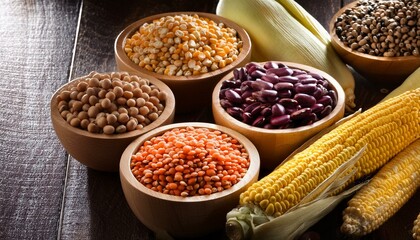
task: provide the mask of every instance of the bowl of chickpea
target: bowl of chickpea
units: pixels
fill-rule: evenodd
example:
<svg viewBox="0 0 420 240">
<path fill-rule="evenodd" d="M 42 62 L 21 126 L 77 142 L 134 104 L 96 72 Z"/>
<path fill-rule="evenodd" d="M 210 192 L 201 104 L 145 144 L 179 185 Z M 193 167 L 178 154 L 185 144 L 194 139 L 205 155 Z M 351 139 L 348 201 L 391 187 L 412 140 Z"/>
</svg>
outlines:
<svg viewBox="0 0 420 240">
<path fill-rule="evenodd" d="M 386 87 L 395 87 L 402 83 L 410 74 L 420 67 L 420 32 L 419 28 L 420 16 L 414 13 L 419 11 L 418 3 L 406 0 L 402 1 L 368 1 L 360 0 L 348 4 L 339 10 L 332 18 L 329 25 L 332 46 L 342 59 L 346 63 L 368 80 Z"/>
<path fill-rule="evenodd" d="M 116 38 L 114 50 L 118 70 L 147 74 L 161 80 L 171 88 L 175 96 L 177 107 L 176 112 L 189 112 L 201 109 L 211 104 L 211 93 L 216 83 L 226 74 L 236 67 L 243 65 L 251 59 L 251 41 L 246 31 L 235 23 L 229 20 L 214 14 L 197 12 L 171 12 L 151 16 L 141 19 L 127 26 Z"/>
<path fill-rule="evenodd" d="M 86 166 L 96 170 L 114 172 L 118 171 L 121 154 L 132 141 L 141 135 L 157 127 L 173 122 L 175 111 L 175 101 L 174 96 L 169 87 L 157 79 L 147 76 L 136 75 L 125 72 L 114 72 L 106 73 L 92 72 L 87 75 L 75 79 L 61 86 L 53 95 L 50 102 L 50 111 L 52 124 L 58 138 L 65 150 L 75 159 Z"/>
<path fill-rule="evenodd" d="M 166 125 L 155 129 L 139 137 L 128 146 L 121 157 L 120 166 L 120 179 L 125 197 L 132 211 L 141 222 L 155 233 L 157 239 L 202 239 L 209 236 L 223 236 L 227 213 L 239 204 L 239 196 L 245 189 L 258 180 L 260 163 L 259 154 L 253 143 L 241 134 L 231 129 L 215 124 L 199 122 L 184 122 Z"/>
</svg>

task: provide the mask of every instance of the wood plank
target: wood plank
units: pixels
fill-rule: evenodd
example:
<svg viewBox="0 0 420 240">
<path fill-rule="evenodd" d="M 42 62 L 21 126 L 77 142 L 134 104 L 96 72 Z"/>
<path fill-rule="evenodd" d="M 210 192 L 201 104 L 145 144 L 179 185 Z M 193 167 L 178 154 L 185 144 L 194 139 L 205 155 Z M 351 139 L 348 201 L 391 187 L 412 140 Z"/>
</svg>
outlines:
<svg viewBox="0 0 420 240">
<path fill-rule="evenodd" d="M 105 173 L 92 170 L 71 159 L 69 166 L 62 226 L 59 238 L 66 239 L 98 239 L 102 238 L 115 239 L 154 239 L 154 234 L 143 225 L 133 214 L 126 203 L 120 184 L 118 173 Z M 92 71 L 112 71 L 116 70 L 113 49 L 114 40 L 119 32 L 130 23 L 147 16 L 164 12 L 175 11 L 196 11 L 215 12 L 216 1 L 189 1 L 185 0 L 179 1 L 134 1 L 88 0 L 83 2 L 82 17 L 74 65 L 72 72 L 75 77 L 84 75 Z M 183 116 L 181 120 L 192 119 L 203 119 L 203 117 L 192 115 L 188 117 Z"/>
<path fill-rule="evenodd" d="M 17 1 L 5 0 L 0 2 L 0 106 L 1 110 L 0 119 L 0 176 L 0 239 L 56 239 L 62 201 L 67 156 L 54 133 L 49 115 L 49 100 L 54 91 L 62 84 L 68 80 L 68 74 L 71 61 L 79 7 L 81 1 Z"/>
</svg>

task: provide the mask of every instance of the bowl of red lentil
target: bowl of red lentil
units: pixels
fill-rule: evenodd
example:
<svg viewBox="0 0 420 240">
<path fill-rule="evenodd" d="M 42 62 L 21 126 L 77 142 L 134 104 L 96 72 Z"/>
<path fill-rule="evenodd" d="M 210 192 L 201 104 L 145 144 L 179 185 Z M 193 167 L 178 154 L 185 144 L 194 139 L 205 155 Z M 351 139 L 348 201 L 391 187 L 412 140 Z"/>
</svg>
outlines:
<svg viewBox="0 0 420 240">
<path fill-rule="evenodd" d="M 251 59 L 251 41 L 246 31 L 235 23 L 227 19 L 211 13 L 193 12 L 170 12 L 147 17 L 130 24 L 120 33 L 116 39 L 114 48 L 117 67 L 120 71 L 139 72 L 150 75 L 161 80 L 171 88 L 175 96 L 177 105 L 177 112 L 189 112 L 198 110 L 211 105 L 211 93 L 216 83 L 227 73 L 237 66 L 242 66 Z"/>
<path fill-rule="evenodd" d="M 251 62 L 240 68 L 236 69 L 224 77 L 216 86 L 213 93 L 213 104 L 212 110 L 215 123 L 232 129 L 242 134 L 252 141 L 258 150 L 261 158 L 261 169 L 265 172 L 270 172 L 292 153 L 298 147 L 317 133 L 331 125 L 343 117 L 345 109 L 345 94 L 339 83 L 332 77 L 326 73 L 315 68 L 302 64 L 287 62 L 269 61 L 260 63 Z"/>
<path fill-rule="evenodd" d="M 401 0 L 399 1 L 389 1 L 377 0 L 373 1 L 361 0 L 346 5 L 337 12 L 332 18 L 329 25 L 332 46 L 342 59 L 346 63 L 368 80 L 385 86 L 394 87 L 400 84 L 413 72 L 420 67 L 420 6 L 418 1 Z"/>
<path fill-rule="evenodd" d="M 175 111 L 175 102 L 173 94 L 168 86 L 159 80 L 149 76 L 136 75 L 125 72 L 116 72 L 104 73 L 92 72 L 87 75 L 79 77 L 61 86 L 53 95 L 50 102 L 50 111 L 53 127 L 62 145 L 69 154 L 81 163 L 90 168 L 101 171 L 118 172 L 120 156 L 127 146 L 135 139 L 141 135 L 157 127 L 173 122 Z"/>
<path fill-rule="evenodd" d="M 245 137 L 237 132 L 225 127 L 210 123 L 194 122 L 186 122 L 167 125 L 155 129 L 139 137 L 128 146 L 121 157 L 120 166 L 120 178 L 125 197 L 131 209 L 140 221 L 156 233 L 157 238 L 199 238 L 223 230 L 226 219 L 226 214 L 239 203 L 239 195 L 251 184 L 258 180 L 260 161 L 258 152 L 253 144 Z"/>
</svg>

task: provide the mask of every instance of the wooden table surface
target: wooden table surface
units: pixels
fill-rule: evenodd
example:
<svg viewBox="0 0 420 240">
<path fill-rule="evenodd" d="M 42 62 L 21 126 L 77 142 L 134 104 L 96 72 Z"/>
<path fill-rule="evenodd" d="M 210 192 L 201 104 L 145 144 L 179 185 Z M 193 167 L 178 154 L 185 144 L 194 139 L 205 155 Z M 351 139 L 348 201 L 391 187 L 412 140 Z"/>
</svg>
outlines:
<svg viewBox="0 0 420 240">
<path fill-rule="evenodd" d="M 200 0 L 196 1 L 180 0 L 139 0 L 135 1 L 123 0 L 62 0 L 58 1 L 40 0 L 35 1 L 13 0 L 1 0 L 0 5 L 0 208 L 0 239 L 155 239 L 154 234 L 137 219 L 128 207 L 122 192 L 118 173 L 104 173 L 87 168 L 68 155 L 58 140 L 52 127 L 49 112 L 49 100 L 56 89 L 73 78 L 84 75 L 92 71 L 114 71 L 116 66 L 114 58 L 113 47 L 115 37 L 124 27 L 138 19 L 154 14 L 172 11 L 198 11 L 214 13 L 217 5 L 216 0 Z M 411 239 L 412 222 L 420 209 L 420 195 L 419 192 L 391 219 L 378 230 L 363 239 Z M 327 1 L 297 0 L 305 8 L 326 27 L 331 17 L 346 1 L 331 0 Z M 368 108 L 376 103 L 385 95 L 383 87 L 371 84 L 355 73 L 357 80 L 356 99 L 358 107 Z M 310 231 L 315 231 L 324 239 L 347 239 L 339 233 L 343 203 L 313 227 Z M 177 115 L 175 121 L 213 121 L 209 108 L 189 115 Z M 222 232 L 208 237 L 210 239 L 222 239 L 226 238 Z"/>
</svg>

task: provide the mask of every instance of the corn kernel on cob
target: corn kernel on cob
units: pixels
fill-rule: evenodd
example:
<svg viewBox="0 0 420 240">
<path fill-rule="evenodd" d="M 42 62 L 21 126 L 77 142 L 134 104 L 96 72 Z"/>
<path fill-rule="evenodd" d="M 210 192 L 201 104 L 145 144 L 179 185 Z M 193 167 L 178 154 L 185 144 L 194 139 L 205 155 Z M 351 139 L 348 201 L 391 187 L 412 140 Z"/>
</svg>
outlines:
<svg viewBox="0 0 420 240">
<path fill-rule="evenodd" d="M 419 213 L 415 221 L 414 222 L 412 231 L 413 233 L 413 239 L 416 240 L 420 240 L 420 213 Z"/>
<path fill-rule="evenodd" d="M 343 165 L 350 161 L 356 155 L 361 155 L 352 167 L 343 172 L 349 175 L 339 177 L 344 179 L 342 189 L 360 179 L 374 173 L 384 165 L 393 157 L 413 142 L 420 137 L 420 87 L 387 100 L 355 116 L 332 130 L 318 139 L 308 147 L 281 164 L 271 173 L 252 185 L 240 195 L 240 206 L 247 206 L 249 212 L 254 215 L 250 218 L 258 222 L 250 222 L 240 220 L 245 218 L 237 219 L 241 227 L 241 231 L 247 232 L 253 231 L 260 226 L 274 222 L 273 219 L 289 214 L 289 210 L 306 202 L 305 197 L 316 194 L 313 198 L 323 199 L 318 196 L 325 196 L 324 192 L 318 192 L 317 188 L 321 185 Z M 333 192 L 334 196 L 339 192 Z M 242 235 L 247 236 L 249 232 Z"/>
<path fill-rule="evenodd" d="M 343 213 L 343 222 L 341 229 L 342 233 L 358 236 L 363 236 L 375 230 L 399 210 L 413 195 L 420 185 L 420 140 L 416 140 L 381 168 L 374 176 L 367 185 L 362 188 L 352 197 Z"/>
</svg>

